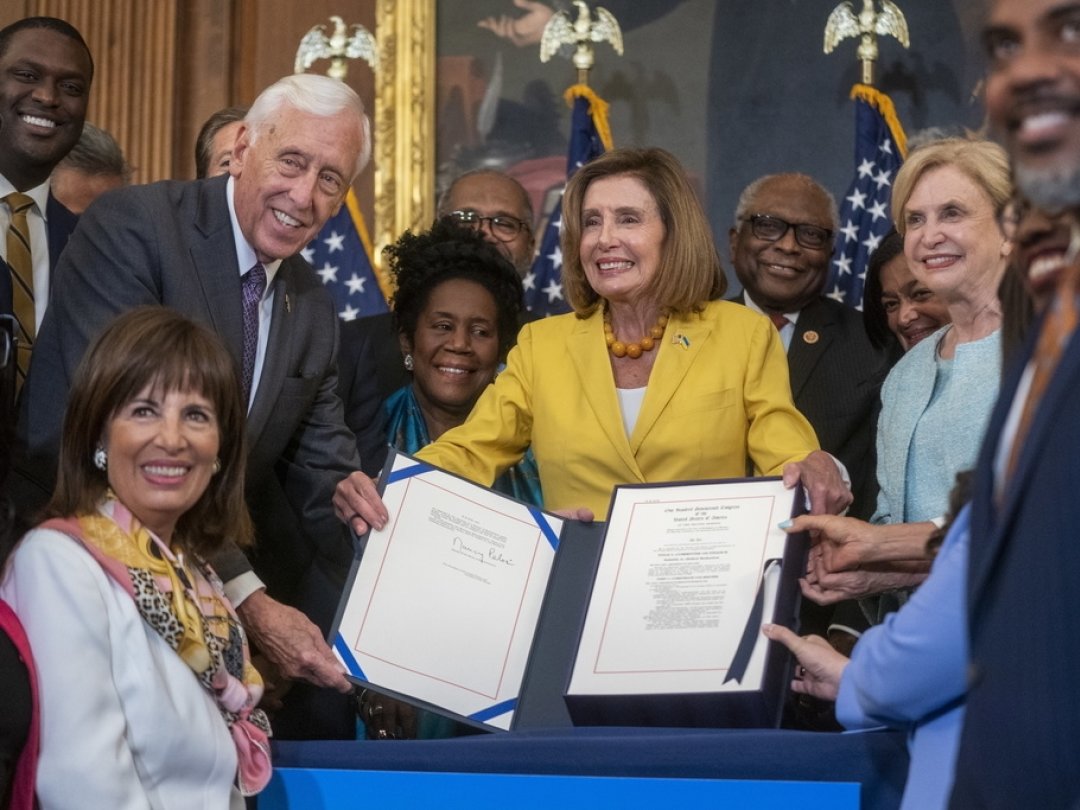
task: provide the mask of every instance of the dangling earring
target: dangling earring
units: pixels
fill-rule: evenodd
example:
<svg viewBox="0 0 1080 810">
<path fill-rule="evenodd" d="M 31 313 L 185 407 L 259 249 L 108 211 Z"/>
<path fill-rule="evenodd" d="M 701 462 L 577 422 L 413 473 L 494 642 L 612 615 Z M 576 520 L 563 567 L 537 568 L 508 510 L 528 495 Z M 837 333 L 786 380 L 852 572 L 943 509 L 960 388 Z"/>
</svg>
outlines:
<svg viewBox="0 0 1080 810">
<path fill-rule="evenodd" d="M 93 453 L 92 459 L 95 467 L 101 471 L 107 471 L 107 453 L 103 445 L 98 444 Z"/>
<path fill-rule="evenodd" d="M 410 353 L 406 353 L 404 357 L 404 366 L 407 371 L 413 371 L 414 367 L 414 362 L 413 357 Z"/>
<path fill-rule="evenodd" d="M 212 474 L 217 475 L 221 470 L 221 462 L 219 458 L 215 458 L 212 467 Z"/>
</svg>

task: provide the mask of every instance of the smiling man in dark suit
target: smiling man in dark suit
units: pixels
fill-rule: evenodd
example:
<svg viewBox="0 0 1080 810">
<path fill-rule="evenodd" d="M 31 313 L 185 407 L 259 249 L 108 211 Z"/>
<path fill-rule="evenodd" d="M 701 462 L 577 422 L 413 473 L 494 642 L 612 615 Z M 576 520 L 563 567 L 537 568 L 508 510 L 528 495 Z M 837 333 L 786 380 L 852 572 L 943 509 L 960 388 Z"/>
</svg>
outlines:
<svg viewBox="0 0 1080 810">
<path fill-rule="evenodd" d="M 1006 372 L 977 466 L 972 513 L 968 589 L 969 659 L 967 705 L 950 808 L 1080 808 L 1080 773 L 1074 758 L 1080 747 L 1080 716 L 1075 703 L 1080 671 L 1080 653 L 1075 642 L 1080 631 L 1075 592 L 1080 570 L 1080 500 L 1076 497 L 1080 459 L 1080 330 L 1076 328 L 1080 264 L 1073 255 L 1058 279 L 1054 298 L 1022 351 L 1022 360 Z M 987 53 L 985 100 L 989 120 L 1011 155 L 1016 185 L 1026 200 L 1045 211 L 1066 212 L 1075 236 L 1080 220 L 1080 2 L 1074 0 L 994 0 L 983 35 Z"/>
<path fill-rule="evenodd" d="M 798 173 L 763 176 L 746 187 L 739 199 L 735 226 L 729 231 L 730 257 L 744 290 L 740 301 L 770 317 L 777 326 L 787 352 L 792 393 L 797 408 L 807 417 L 817 434 L 821 447 L 842 461 L 850 473 L 854 498 L 849 514 L 866 520 L 873 513 L 877 491 L 874 458 L 876 415 L 879 389 L 887 370 L 884 356 L 868 342 L 860 313 L 822 295 L 832 250 L 837 217 L 834 198 L 810 177 Z"/>
<path fill-rule="evenodd" d="M 19 20 L 0 30 L 0 201 L 0 255 L 5 279 L 0 287 L 16 290 L 15 299 L 25 303 L 19 329 L 19 375 L 21 380 L 50 294 L 51 277 L 59 255 L 78 219 L 51 194 L 49 178 L 52 171 L 77 143 L 83 129 L 94 67 L 89 50 L 80 33 L 66 21 L 50 17 L 32 17 Z M 25 218 L 30 250 L 30 271 L 27 278 L 14 278 L 15 270 L 8 264 L 9 236 L 17 208 Z M 18 195 L 30 200 L 26 209 Z"/>
<path fill-rule="evenodd" d="M 18 433 L 27 452 L 18 465 L 23 482 L 37 486 L 38 501 L 51 491 L 66 392 L 72 374 L 87 345 L 114 316 L 139 304 L 165 304 L 216 330 L 249 380 L 247 489 L 258 538 L 256 567 L 281 580 L 283 567 L 289 575 L 277 595 L 302 609 L 307 616 L 270 598 L 242 552 L 235 548 L 212 560 L 258 646 L 290 676 L 348 692 L 349 685 L 311 618 L 328 625 L 351 558 L 351 545 L 343 525 L 333 515 L 332 499 L 337 488 L 348 488 L 359 459 L 336 393 L 337 322 L 332 302 L 310 267 L 298 254 L 342 203 L 348 187 L 370 156 L 370 128 L 360 100 L 348 86 L 325 76 L 288 76 L 264 91 L 251 107 L 235 145 L 229 176 L 189 182 L 165 182 L 116 190 L 99 198 L 82 218 L 63 255 L 21 403 Z M 284 490 L 293 519 L 283 524 L 277 509 L 263 508 L 260 498 L 273 479 Z"/>
</svg>

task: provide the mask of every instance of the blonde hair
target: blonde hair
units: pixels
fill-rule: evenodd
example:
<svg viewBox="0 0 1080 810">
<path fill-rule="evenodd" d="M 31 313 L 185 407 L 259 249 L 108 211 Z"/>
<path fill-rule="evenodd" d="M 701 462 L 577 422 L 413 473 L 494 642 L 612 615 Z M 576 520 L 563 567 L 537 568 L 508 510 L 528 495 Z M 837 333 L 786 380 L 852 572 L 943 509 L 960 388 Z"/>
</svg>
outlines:
<svg viewBox="0 0 1080 810">
<path fill-rule="evenodd" d="M 918 182 L 927 171 L 944 166 L 955 167 L 966 175 L 988 194 L 996 211 L 1001 209 L 1011 198 L 1013 190 L 1007 154 L 998 144 L 982 139 L 951 137 L 924 143 L 910 153 L 894 179 L 891 203 L 891 209 L 895 226 L 901 235 L 905 234 L 906 228 L 903 211 Z"/>
<path fill-rule="evenodd" d="M 579 317 L 587 317 L 599 306 L 601 299 L 588 283 L 580 257 L 583 200 L 589 185 L 597 179 L 622 175 L 633 176 L 643 183 L 655 201 L 665 230 L 659 267 L 645 291 L 664 312 L 683 313 L 700 310 L 706 302 L 722 296 L 727 284 L 707 219 L 683 168 L 674 155 L 660 148 L 637 149 L 623 148 L 609 151 L 577 170 L 567 185 L 563 199 L 563 226 L 561 244 L 563 259 L 563 284 L 567 300 Z"/>
</svg>

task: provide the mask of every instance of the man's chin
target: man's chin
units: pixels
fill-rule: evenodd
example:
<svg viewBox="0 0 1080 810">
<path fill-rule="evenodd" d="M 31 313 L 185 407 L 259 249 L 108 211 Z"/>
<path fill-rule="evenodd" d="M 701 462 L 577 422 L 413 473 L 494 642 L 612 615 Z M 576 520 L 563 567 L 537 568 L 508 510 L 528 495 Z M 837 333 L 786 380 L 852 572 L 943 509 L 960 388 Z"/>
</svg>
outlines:
<svg viewBox="0 0 1080 810">
<path fill-rule="evenodd" d="M 1080 208 L 1080 164 L 1051 166 L 1034 168 L 1017 161 L 1014 164 L 1014 178 L 1017 187 L 1031 203 L 1043 210 L 1051 213 Z"/>
</svg>

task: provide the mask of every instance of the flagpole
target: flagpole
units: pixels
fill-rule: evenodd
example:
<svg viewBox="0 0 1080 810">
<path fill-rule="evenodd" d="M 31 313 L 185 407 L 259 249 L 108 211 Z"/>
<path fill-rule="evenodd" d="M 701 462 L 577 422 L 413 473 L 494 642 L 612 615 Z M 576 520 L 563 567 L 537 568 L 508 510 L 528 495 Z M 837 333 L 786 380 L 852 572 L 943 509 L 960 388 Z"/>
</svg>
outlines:
<svg viewBox="0 0 1080 810">
<path fill-rule="evenodd" d="M 574 0 L 579 12 L 574 20 L 564 11 L 555 13 L 545 28 L 540 42 L 540 60 L 545 63 L 556 53 L 572 60 L 577 72 L 577 82 L 566 90 L 563 97 L 572 110 L 567 164 L 567 179 L 581 165 L 613 147 L 608 117 L 608 105 L 588 85 L 588 75 L 595 62 L 593 43 L 608 41 L 619 55 L 623 52 L 621 30 L 615 17 L 604 8 L 595 8 L 595 19 L 584 1 Z M 539 255 L 523 280 L 528 311 L 537 316 L 558 314 L 570 311 L 562 291 L 561 206 L 559 201 L 552 211 L 541 237 Z"/>
<path fill-rule="evenodd" d="M 354 190 L 350 185 L 339 211 L 330 218 L 316 237 L 301 253 L 313 267 L 334 300 L 339 317 L 345 320 L 386 312 L 392 291 L 388 274 L 374 262 L 371 239 Z M 326 75 L 344 82 L 348 72 L 348 59 L 363 59 L 374 72 L 380 65 L 378 44 L 374 36 L 363 25 L 355 24 L 348 28 L 341 16 L 333 15 L 329 18 L 333 28 L 329 33 L 325 25 L 315 25 L 302 37 L 294 63 L 294 73 L 303 73 L 319 60 L 330 60 Z"/>
<path fill-rule="evenodd" d="M 862 65 L 862 82 L 852 86 L 851 97 L 855 104 L 855 175 L 841 204 L 836 239 L 825 290 L 827 296 L 856 309 L 862 310 L 865 279 L 869 258 L 893 225 L 889 209 L 892 181 L 906 154 L 906 139 L 890 97 L 873 86 L 875 64 L 879 57 L 878 36 L 894 36 L 906 49 L 910 45 L 907 24 L 901 9 L 889 0 L 881 0 L 881 12 L 875 11 L 874 0 L 863 0 L 861 12 L 856 16 L 851 2 L 843 2 L 830 13 L 825 29 L 824 52 L 829 54 L 846 38 L 859 38 L 856 54 Z"/>
</svg>

